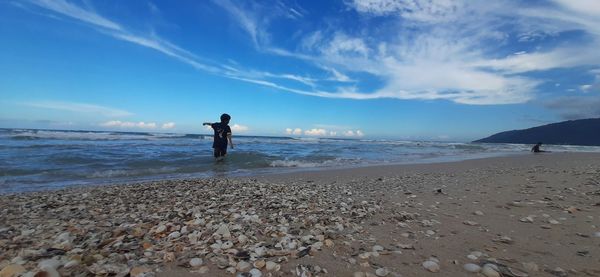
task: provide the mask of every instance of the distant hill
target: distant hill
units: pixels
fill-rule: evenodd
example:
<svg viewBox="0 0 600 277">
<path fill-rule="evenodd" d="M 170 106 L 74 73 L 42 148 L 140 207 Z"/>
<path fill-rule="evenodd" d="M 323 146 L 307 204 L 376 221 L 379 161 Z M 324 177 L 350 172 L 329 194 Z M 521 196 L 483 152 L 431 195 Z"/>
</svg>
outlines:
<svg viewBox="0 0 600 277">
<path fill-rule="evenodd" d="M 511 143 L 534 144 L 538 142 L 542 142 L 546 144 L 573 145 L 600 146 L 600 118 L 590 119 L 573 120 L 550 124 L 526 129 L 501 132 L 473 142 L 498 143 Z"/>
</svg>

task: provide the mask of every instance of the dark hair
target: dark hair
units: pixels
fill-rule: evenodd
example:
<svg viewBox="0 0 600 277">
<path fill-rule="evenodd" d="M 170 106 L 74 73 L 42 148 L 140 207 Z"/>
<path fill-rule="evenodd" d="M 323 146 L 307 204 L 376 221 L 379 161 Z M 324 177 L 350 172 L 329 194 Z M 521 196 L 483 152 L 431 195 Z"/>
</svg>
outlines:
<svg viewBox="0 0 600 277">
<path fill-rule="evenodd" d="M 229 122 L 231 118 L 231 116 L 225 113 L 221 115 L 220 118 L 221 122 Z"/>
</svg>

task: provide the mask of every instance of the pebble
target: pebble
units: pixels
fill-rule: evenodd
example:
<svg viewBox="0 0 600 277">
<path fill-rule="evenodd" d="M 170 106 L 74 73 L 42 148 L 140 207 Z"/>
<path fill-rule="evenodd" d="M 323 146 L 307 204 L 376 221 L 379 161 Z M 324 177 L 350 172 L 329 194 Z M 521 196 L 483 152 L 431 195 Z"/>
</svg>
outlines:
<svg viewBox="0 0 600 277">
<path fill-rule="evenodd" d="M 480 224 L 474 221 L 466 220 L 468 221 L 464 221 L 463 224 L 470 226 L 477 226 Z"/>
<path fill-rule="evenodd" d="M 600 232 L 595 232 L 593 236 L 597 238 L 600 238 Z"/>
<path fill-rule="evenodd" d="M 463 266 L 463 267 L 466 271 L 474 273 L 481 271 L 481 267 L 479 265 L 471 263 L 468 263 Z"/>
<path fill-rule="evenodd" d="M 169 239 L 175 239 L 180 237 L 181 235 L 182 234 L 178 231 L 175 231 L 171 233 L 168 236 Z"/>
<path fill-rule="evenodd" d="M 548 222 L 549 223 L 553 225 L 557 225 L 561 223 L 560 222 L 554 219 L 549 219 Z"/>
<path fill-rule="evenodd" d="M 480 216 L 483 216 L 485 214 L 483 212 L 478 210 L 479 211 L 475 211 L 473 214 Z"/>
<path fill-rule="evenodd" d="M 431 272 L 437 272 L 441 269 L 440 268 L 437 262 L 430 260 L 428 260 L 424 262 L 423 261 L 422 265 L 424 268 Z"/>
<path fill-rule="evenodd" d="M 249 271 L 249 272 L 252 277 L 260 277 L 262 276 L 262 272 L 258 269 L 254 268 Z"/>
<path fill-rule="evenodd" d="M 189 263 L 190 265 L 190 266 L 194 267 L 198 267 L 202 265 L 203 264 L 203 260 L 200 258 L 192 258 Z"/>
<path fill-rule="evenodd" d="M 373 252 L 380 252 L 384 250 L 384 247 L 379 245 L 374 245 L 372 248 Z"/>
</svg>

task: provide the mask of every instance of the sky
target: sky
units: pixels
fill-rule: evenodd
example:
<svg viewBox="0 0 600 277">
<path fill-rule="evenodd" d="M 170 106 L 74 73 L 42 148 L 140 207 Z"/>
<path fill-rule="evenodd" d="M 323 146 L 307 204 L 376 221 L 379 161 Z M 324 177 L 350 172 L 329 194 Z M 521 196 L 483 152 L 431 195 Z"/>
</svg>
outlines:
<svg viewBox="0 0 600 277">
<path fill-rule="evenodd" d="M 231 114 L 233 135 L 256 135 L 459 141 L 474 140 L 501 131 L 526 128 L 564 120 L 600 117 L 600 0 L 497 0 L 366 0 L 310 1 L 289 0 L 251 1 L 220 0 L 194 1 L 141 0 L 136 1 L 52 0 L 0 0 L 0 127 L 188 133 L 208 133 L 201 122 L 216 122 L 222 113 Z"/>
</svg>

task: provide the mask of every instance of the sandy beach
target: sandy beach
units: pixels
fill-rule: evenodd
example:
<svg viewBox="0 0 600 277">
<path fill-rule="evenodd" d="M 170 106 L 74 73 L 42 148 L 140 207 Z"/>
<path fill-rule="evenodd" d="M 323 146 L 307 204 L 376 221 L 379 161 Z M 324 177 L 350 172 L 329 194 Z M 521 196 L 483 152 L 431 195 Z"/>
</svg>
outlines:
<svg viewBox="0 0 600 277">
<path fill-rule="evenodd" d="M 168 276 L 478 276 L 600 276 L 600 154 L 584 153 L 545 153 L 432 164 L 398 165 L 328 170 L 238 178 L 159 181 L 139 184 L 83 187 L 54 191 L 0 195 L 0 276 Z"/>
</svg>

